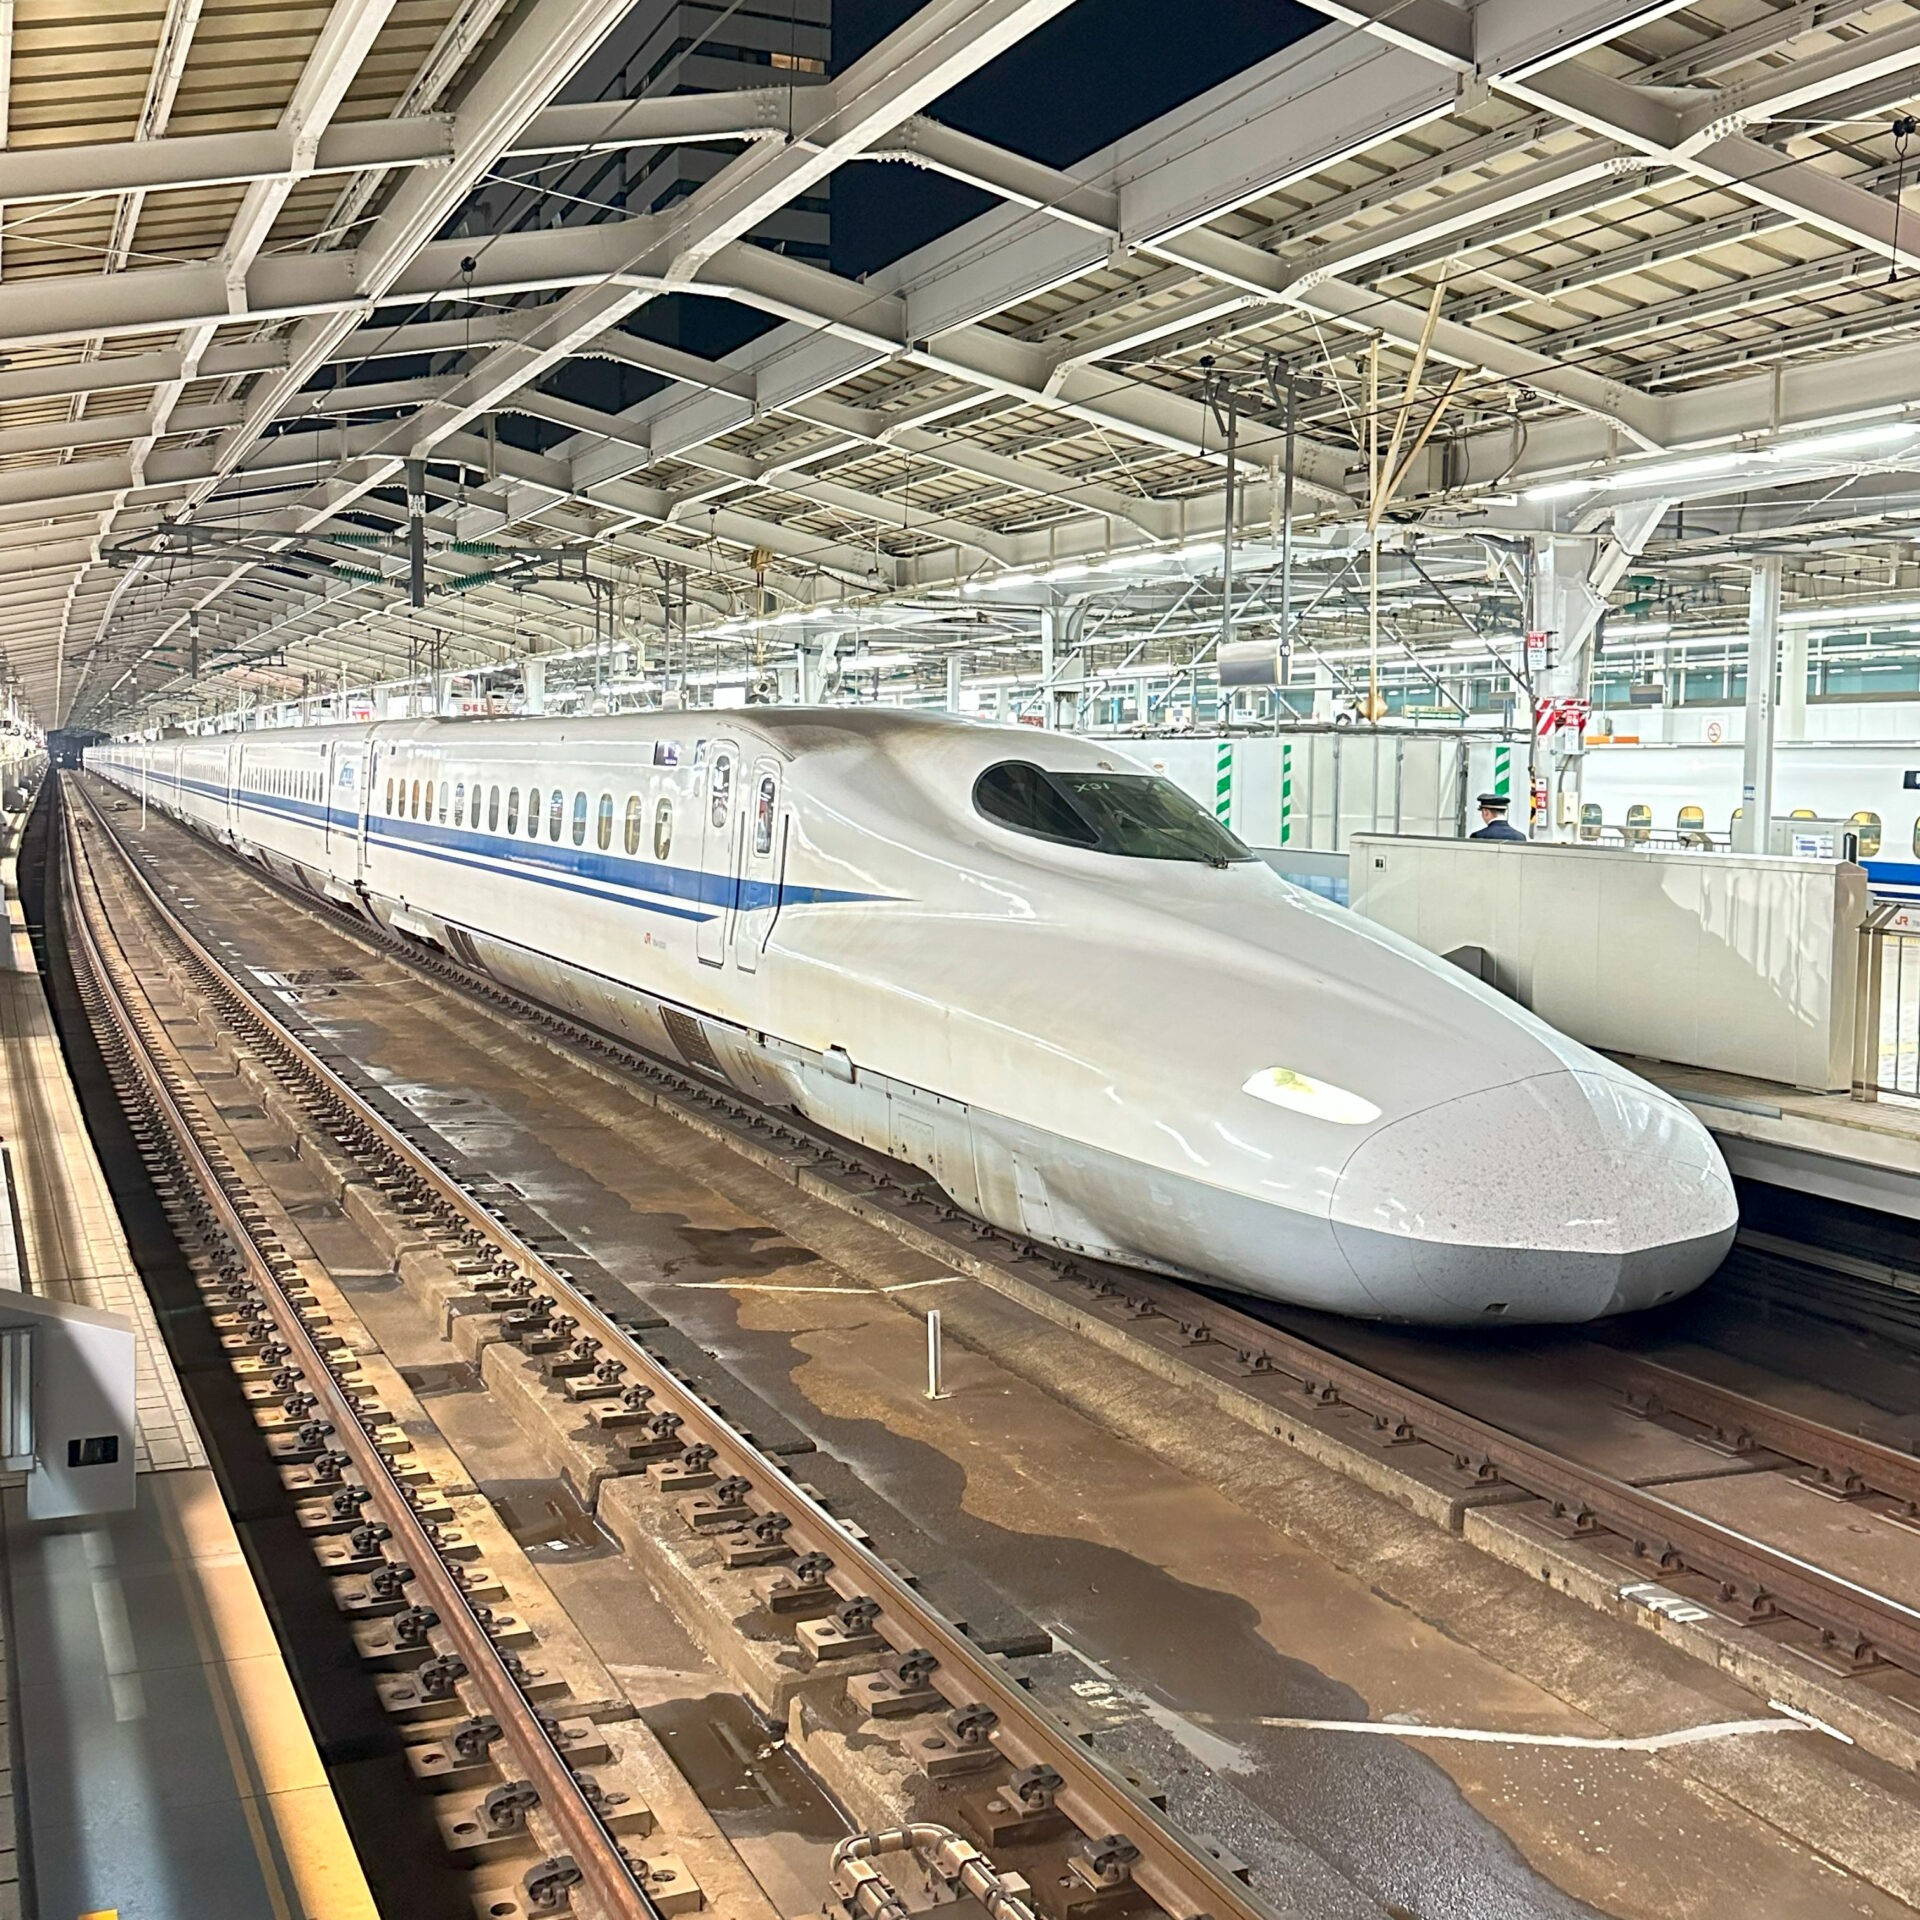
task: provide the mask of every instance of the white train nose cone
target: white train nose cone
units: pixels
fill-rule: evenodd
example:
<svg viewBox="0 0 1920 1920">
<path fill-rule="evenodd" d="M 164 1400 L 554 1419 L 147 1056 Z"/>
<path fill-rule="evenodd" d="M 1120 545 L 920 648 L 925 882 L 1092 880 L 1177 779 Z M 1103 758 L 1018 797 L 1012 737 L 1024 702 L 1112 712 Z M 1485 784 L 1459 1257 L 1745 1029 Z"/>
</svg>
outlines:
<svg viewBox="0 0 1920 1920">
<path fill-rule="evenodd" d="M 1732 1240 L 1737 1213 L 1730 1175 L 1705 1128 L 1677 1102 L 1630 1075 L 1562 1069 L 1440 1103 L 1381 1128 L 1358 1147 L 1335 1183 L 1331 1215 L 1338 1243 L 1363 1284 L 1379 1298 L 1404 1297 L 1411 1276 L 1431 1295 L 1431 1311 L 1410 1310 L 1407 1318 L 1477 1322 L 1492 1318 L 1577 1321 L 1661 1303 L 1693 1289 L 1717 1268 Z"/>
</svg>

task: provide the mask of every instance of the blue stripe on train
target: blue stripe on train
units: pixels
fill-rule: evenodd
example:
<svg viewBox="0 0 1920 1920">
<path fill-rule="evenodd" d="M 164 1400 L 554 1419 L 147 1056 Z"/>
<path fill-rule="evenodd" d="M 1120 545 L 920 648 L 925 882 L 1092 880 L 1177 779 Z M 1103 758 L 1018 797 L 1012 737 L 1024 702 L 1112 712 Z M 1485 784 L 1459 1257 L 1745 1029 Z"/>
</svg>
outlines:
<svg viewBox="0 0 1920 1920">
<path fill-rule="evenodd" d="M 385 846 L 477 870 L 495 872 L 595 898 L 612 899 L 672 917 L 704 921 L 725 910 L 754 911 L 760 908 L 874 902 L 898 896 L 754 880 L 554 843 L 445 827 L 436 823 L 369 814 L 368 837 Z M 232 793 L 225 787 L 150 770 L 146 777 L 157 784 L 322 829 L 357 830 L 357 813 L 338 814 L 326 805 L 264 794 Z M 637 892 L 688 902 L 682 907 L 631 897 Z"/>
</svg>

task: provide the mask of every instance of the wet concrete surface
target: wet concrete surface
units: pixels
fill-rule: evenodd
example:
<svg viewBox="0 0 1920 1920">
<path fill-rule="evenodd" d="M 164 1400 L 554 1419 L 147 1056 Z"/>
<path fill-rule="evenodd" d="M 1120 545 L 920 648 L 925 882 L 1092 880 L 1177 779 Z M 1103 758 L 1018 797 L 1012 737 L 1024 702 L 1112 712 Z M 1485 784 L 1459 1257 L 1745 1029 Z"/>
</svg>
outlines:
<svg viewBox="0 0 1920 1920">
<path fill-rule="evenodd" d="M 329 1008 L 327 1034 L 421 1117 L 428 1113 L 602 1267 L 824 1451 L 803 1477 L 833 1478 L 881 1546 L 906 1558 L 941 1604 L 948 1570 L 991 1582 L 1062 1639 L 1050 1680 L 1078 1702 L 1102 1748 L 1154 1774 L 1174 1806 L 1259 1867 L 1275 1894 L 1312 1894 L 1302 1910 L 1495 1920 L 1521 1915 L 1718 1913 L 1718 1890 L 1701 1888 L 1699 1849 L 1731 1845 L 1721 1812 L 1643 1757 L 1456 1747 L 1261 1726 L 1263 1718 L 1373 1719 L 1396 1713 L 1431 1723 L 1584 1734 L 1605 1730 L 1532 1684 L 1500 1670 L 1390 1598 L 1330 1568 L 1214 1491 L 1099 1431 L 975 1354 L 950 1355 L 951 1403 L 918 1402 L 919 1323 L 728 1196 L 755 1183 L 724 1153 L 658 1116 L 619 1096 L 453 1000 L 424 1002 L 419 982 L 360 958 L 368 983 Z M 1742 1868 L 1763 1877 L 1765 1912 L 1782 1920 L 1897 1910 L 1851 1883 L 1838 1886 L 1762 1848 Z M 228 868 L 198 877 L 201 894 L 247 952 L 287 954 L 285 906 L 224 911 L 252 883 Z M 938 1278 L 939 1269 L 895 1246 L 891 1260 L 902 1281 Z M 297 941 L 303 960 L 343 944 L 304 926 Z M 808 1236 L 827 1246 L 856 1229 L 838 1216 Z M 670 1669 L 677 1654 L 633 1648 L 635 1661 Z"/>
</svg>

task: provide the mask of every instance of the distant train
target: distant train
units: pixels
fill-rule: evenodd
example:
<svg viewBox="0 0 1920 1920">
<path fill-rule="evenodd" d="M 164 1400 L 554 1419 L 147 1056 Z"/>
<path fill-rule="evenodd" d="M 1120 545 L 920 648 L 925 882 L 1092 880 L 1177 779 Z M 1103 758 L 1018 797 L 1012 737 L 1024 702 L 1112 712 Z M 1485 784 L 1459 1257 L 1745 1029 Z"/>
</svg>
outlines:
<svg viewBox="0 0 1920 1920">
<path fill-rule="evenodd" d="M 1861 857 L 1875 886 L 1900 891 L 1920 887 L 1920 744 L 1826 741 L 1777 745 L 1774 760 L 1774 814 L 1843 822 L 1857 833 Z M 1741 745 L 1647 745 L 1591 746 L 1585 757 L 1581 790 L 1589 825 L 1621 830 L 1633 837 L 1706 834 L 1723 845 L 1729 838 L 1741 798 L 1744 753 Z"/>
<path fill-rule="evenodd" d="M 411 722 L 96 747 L 88 766 L 291 880 L 641 1046 L 919 1168 L 963 1210 L 1053 1246 L 1323 1309 L 1418 1322 L 1579 1321 L 1674 1299 L 1714 1271 L 1734 1234 L 1735 1197 L 1718 1149 L 1686 1107 L 1429 954 L 1285 883 L 1179 789 L 1098 740 L 883 710 L 762 708 L 748 713 Z"/>
</svg>

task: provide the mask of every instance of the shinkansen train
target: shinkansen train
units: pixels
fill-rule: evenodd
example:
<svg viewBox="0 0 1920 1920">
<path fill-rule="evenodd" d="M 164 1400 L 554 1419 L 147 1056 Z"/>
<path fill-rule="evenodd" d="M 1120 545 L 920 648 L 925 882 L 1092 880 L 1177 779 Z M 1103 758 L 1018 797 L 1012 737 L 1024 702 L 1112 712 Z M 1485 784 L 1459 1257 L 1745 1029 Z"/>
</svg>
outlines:
<svg viewBox="0 0 1920 1920">
<path fill-rule="evenodd" d="M 1846 823 L 1857 833 L 1862 860 L 1877 891 L 1902 893 L 1920 891 L 1920 749 L 1899 744 L 1836 740 L 1780 744 L 1775 749 L 1773 810 L 1776 818 L 1794 815 Z M 1595 746 L 1586 754 L 1581 787 L 1589 824 L 1621 829 L 1628 837 L 1706 834 L 1721 844 L 1729 838 L 1741 797 L 1744 751 L 1738 743 Z"/>
<path fill-rule="evenodd" d="M 582 719 L 422 721 L 95 747 L 88 766 L 274 872 L 592 1024 L 918 1168 L 961 1208 L 1036 1242 L 1343 1314 L 1422 1322 L 1579 1321 L 1675 1299 L 1714 1271 L 1734 1235 L 1735 1197 L 1716 1145 L 1683 1105 L 1431 955 L 1281 880 L 1180 790 L 1098 740 L 889 711 L 773 709 Z"/>
</svg>

